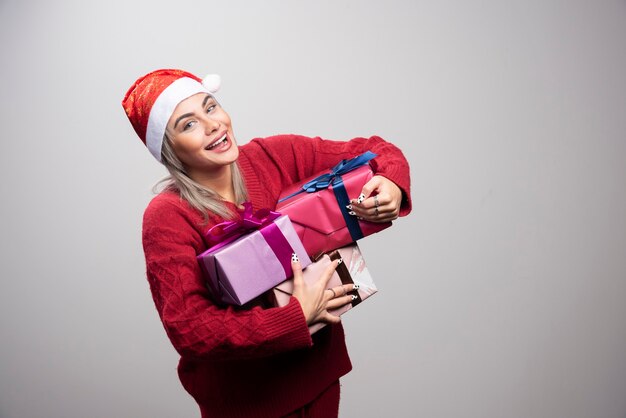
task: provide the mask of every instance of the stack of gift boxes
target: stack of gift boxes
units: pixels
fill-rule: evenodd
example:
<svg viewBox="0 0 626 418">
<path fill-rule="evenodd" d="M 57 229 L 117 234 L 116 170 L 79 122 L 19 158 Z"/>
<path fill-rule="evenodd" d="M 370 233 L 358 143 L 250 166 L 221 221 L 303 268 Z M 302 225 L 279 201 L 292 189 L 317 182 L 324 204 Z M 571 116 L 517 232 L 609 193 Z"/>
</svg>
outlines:
<svg viewBox="0 0 626 418">
<path fill-rule="evenodd" d="M 348 212 L 349 196 L 358 196 L 365 184 L 374 175 L 368 163 L 376 154 L 368 152 L 350 160 L 344 160 L 332 169 L 296 184 L 282 192 L 277 204 L 276 211 L 264 210 L 253 212 L 250 204 L 246 203 L 240 220 L 224 222 L 213 227 L 208 233 L 209 241 L 217 243 L 197 257 L 214 299 L 225 304 L 243 305 L 264 294 L 278 306 L 285 306 L 289 301 L 293 288 L 291 254 L 296 252 L 301 262 L 305 282 L 317 281 L 326 267 L 333 260 L 340 257 L 344 261 L 338 267 L 328 283 L 328 288 L 351 283 L 358 284 L 359 288 L 350 293 L 357 297 L 351 303 L 330 313 L 341 315 L 377 291 L 356 241 L 388 227 L 391 223 L 375 223 L 359 220 Z M 312 333 L 325 325 L 319 323 L 311 327 Z"/>
</svg>

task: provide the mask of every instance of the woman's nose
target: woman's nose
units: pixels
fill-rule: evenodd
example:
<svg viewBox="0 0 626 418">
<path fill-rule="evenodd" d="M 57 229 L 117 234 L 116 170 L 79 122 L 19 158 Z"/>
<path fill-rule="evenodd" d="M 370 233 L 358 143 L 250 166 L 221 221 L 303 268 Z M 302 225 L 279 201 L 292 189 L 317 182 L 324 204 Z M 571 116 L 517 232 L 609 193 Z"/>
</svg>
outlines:
<svg viewBox="0 0 626 418">
<path fill-rule="evenodd" d="M 220 123 L 216 120 L 208 116 L 203 117 L 205 118 L 204 122 L 205 132 L 208 134 L 213 132 L 219 129 Z"/>
</svg>

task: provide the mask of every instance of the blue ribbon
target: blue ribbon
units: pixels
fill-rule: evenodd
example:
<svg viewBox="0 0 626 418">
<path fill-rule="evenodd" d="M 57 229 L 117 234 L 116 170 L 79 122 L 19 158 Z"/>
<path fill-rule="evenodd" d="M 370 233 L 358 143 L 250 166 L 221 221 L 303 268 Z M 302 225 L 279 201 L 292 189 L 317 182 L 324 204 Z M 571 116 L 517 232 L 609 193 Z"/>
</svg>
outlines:
<svg viewBox="0 0 626 418">
<path fill-rule="evenodd" d="M 370 151 L 366 152 L 349 160 L 343 160 L 334 167 L 327 173 L 321 175 L 304 184 L 300 190 L 282 198 L 277 202 L 280 203 L 293 197 L 303 192 L 312 193 L 325 189 L 332 185 L 336 199 L 351 236 L 354 241 L 363 238 L 363 234 L 361 230 L 357 219 L 353 216 L 348 214 L 348 210 L 346 207 L 350 202 L 341 175 L 345 174 L 357 168 L 365 165 L 377 155 Z"/>
</svg>

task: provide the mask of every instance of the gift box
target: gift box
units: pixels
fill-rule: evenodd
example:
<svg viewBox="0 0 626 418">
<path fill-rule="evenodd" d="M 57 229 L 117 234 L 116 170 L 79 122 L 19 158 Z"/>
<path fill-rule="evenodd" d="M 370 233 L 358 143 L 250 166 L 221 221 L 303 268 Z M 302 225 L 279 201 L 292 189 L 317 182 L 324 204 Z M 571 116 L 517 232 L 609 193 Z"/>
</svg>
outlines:
<svg viewBox="0 0 626 418">
<path fill-rule="evenodd" d="M 245 202 L 244 211 L 240 220 L 223 222 L 211 228 L 207 234 L 210 242 L 217 243 L 199 255 L 197 259 L 206 279 L 208 287 L 216 300 L 227 304 L 242 305 L 269 290 L 286 279 L 292 277 L 291 261 L 292 253 L 297 253 L 303 267 L 311 263 L 301 242 L 288 217 L 272 211 L 263 210 L 252 213 L 251 203 Z"/>
<path fill-rule="evenodd" d="M 303 270 L 303 277 L 305 282 L 311 284 L 320 279 L 323 272 L 333 259 L 342 258 L 343 262 L 337 266 L 336 270 L 333 274 L 328 283 L 327 288 L 333 288 L 342 284 L 359 284 L 359 289 L 347 293 L 358 297 L 354 301 L 339 308 L 328 311 L 332 314 L 338 316 L 343 314 L 378 291 L 366 265 L 361 252 L 357 244 L 352 244 L 333 251 L 322 256 L 316 261 Z M 288 304 L 293 291 L 293 279 L 289 279 L 274 288 L 273 290 L 276 306 L 284 306 Z M 312 334 L 326 325 L 323 323 L 316 323 L 309 327 Z"/>
<path fill-rule="evenodd" d="M 281 193 L 277 205 L 276 210 L 283 214 L 288 215 L 308 254 L 315 258 L 321 254 L 346 245 L 391 226 L 391 222 L 383 223 L 375 223 L 359 220 L 354 216 L 349 214 L 346 206 L 351 202 L 349 196 L 355 197 L 361 195 L 362 187 L 374 176 L 368 162 L 377 155 L 368 152 L 350 160 L 344 160 L 328 172 L 321 173 L 286 189 Z"/>
</svg>

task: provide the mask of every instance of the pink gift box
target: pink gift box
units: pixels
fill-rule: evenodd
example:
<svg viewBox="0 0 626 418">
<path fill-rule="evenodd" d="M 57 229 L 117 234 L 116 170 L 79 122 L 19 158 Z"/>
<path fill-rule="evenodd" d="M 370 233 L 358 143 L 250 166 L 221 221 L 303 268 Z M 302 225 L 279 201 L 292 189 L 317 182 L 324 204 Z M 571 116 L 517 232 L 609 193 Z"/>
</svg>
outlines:
<svg viewBox="0 0 626 418">
<path fill-rule="evenodd" d="M 318 280 L 331 261 L 337 258 L 341 257 L 343 261 L 338 267 L 328 283 L 327 288 L 331 288 L 345 284 L 355 283 L 359 285 L 359 289 L 348 293 L 358 297 L 353 302 L 337 309 L 329 311 L 332 315 L 340 316 L 378 291 L 367 268 L 361 252 L 357 244 L 352 244 L 326 254 L 303 270 L 303 275 L 304 281 L 310 284 Z M 276 306 L 284 306 L 288 304 L 293 291 L 293 279 L 290 279 L 273 288 Z M 309 327 L 312 334 L 326 325 L 323 323 L 316 323 Z"/>
<path fill-rule="evenodd" d="M 289 216 L 308 254 L 315 259 L 318 255 L 346 245 L 356 241 L 352 235 L 346 223 L 346 218 L 351 217 L 355 219 L 350 221 L 357 224 L 363 237 L 380 231 L 390 226 L 392 222 L 382 223 L 374 223 L 366 221 L 360 221 L 347 213 L 349 210 L 344 206 L 350 202 L 339 202 L 334 190 L 337 186 L 331 185 L 327 188 L 309 193 L 309 192 L 296 193 L 315 176 L 289 187 L 282 192 L 276 210 L 281 213 Z M 364 165 L 346 173 L 341 176 L 343 185 L 348 197 L 355 198 L 360 195 L 364 185 L 373 177 L 373 173 L 369 165 Z"/>
<path fill-rule="evenodd" d="M 198 261 L 207 281 L 208 287 L 216 300 L 228 304 L 242 305 L 260 295 L 293 275 L 291 268 L 291 255 L 294 251 L 298 256 L 303 267 L 311 263 L 301 242 L 288 217 L 273 213 L 278 217 L 266 223 L 258 229 L 241 236 L 231 241 L 226 241 L 214 246 L 197 256 Z"/>
</svg>

